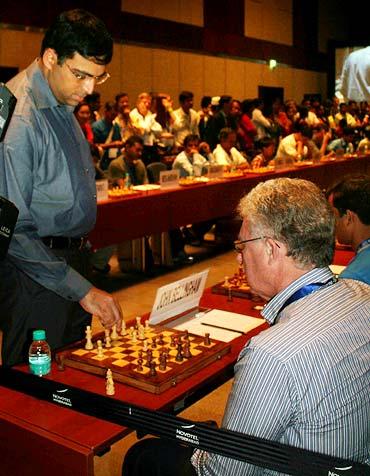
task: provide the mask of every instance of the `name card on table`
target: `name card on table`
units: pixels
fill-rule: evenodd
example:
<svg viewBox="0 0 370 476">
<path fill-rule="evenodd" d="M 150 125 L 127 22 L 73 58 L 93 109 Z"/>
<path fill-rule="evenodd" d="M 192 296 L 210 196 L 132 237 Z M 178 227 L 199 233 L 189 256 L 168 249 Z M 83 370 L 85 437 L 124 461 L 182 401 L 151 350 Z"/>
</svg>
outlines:
<svg viewBox="0 0 370 476">
<path fill-rule="evenodd" d="M 106 179 L 96 180 L 97 201 L 97 202 L 101 201 L 108 200 L 108 180 Z"/>
<path fill-rule="evenodd" d="M 208 171 L 207 177 L 210 178 L 219 178 L 223 176 L 224 165 L 210 165 Z"/>
<path fill-rule="evenodd" d="M 155 301 L 149 319 L 149 324 L 158 324 L 165 320 L 197 307 L 204 290 L 205 285 L 209 270 L 206 270 L 175 282 L 161 287 L 157 291 Z"/>
<path fill-rule="evenodd" d="M 172 170 L 168 171 L 161 171 L 159 181 L 161 189 L 162 188 L 173 188 L 178 186 L 179 178 L 180 175 L 179 170 Z"/>
</svg>

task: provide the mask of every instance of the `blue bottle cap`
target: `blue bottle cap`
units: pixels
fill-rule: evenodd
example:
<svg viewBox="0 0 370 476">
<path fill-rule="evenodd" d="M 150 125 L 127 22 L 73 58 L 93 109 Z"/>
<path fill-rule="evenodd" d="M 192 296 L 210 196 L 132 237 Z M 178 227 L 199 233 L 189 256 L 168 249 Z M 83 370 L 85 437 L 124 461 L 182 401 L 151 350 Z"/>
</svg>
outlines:
<svg viewBox="0 0 370 476">
<path fill-rule="evenodd" d="M 37 330 L 33 331 L 33 340 L 45 340 L 46 336 L 45 330 Z"/>
</svg>

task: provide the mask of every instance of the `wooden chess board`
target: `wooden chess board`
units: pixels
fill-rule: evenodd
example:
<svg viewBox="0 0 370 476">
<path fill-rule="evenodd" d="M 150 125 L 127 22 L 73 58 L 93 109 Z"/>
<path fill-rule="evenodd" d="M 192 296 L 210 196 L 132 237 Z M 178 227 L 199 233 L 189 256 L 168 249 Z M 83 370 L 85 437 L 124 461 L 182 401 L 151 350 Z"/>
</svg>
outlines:
<svg viewBox="0 0 370 476">
<path fill-rule="evenodd" d="M 133 343 L 128 333 L 124 336 L 119 335 L 117 339 L 111 343 L 112 347 L 103 349 L 103 356 L 98 356 L 97 341 L 101 340 L 104 346 L 104 332 L 95 335 L 92 339 L 95 348 L 91 350 L 85 350 L 85 340 L 80 341 L 56 354 L 56 359 L 60 368 L 68 366 L 105 377 L 107 369 L 111 369 L 114 381 L 121 382 L 155 394 L 159 394 L 195 373 L 209 364 L 219 359 L 230 351 L 230 344 L 217 341 L 211 338 L 208 346 L 204 342 L 204 337 L 188 334 L 191 356 L 180 361 L 175 360 L 178 352 L 177 344 L 184 339 L 185 333 L 179 331 L 158 326 L 149 326 L 145 333 L 145 339 Z M 147 347 L 152 351 L 152 358 L 156 365 L 156 376 L 150 376 L 150 368 L 147 363 L 146 353 L 143 349 L 145 340 Z M 160 354 L 166 348 L 168 352 L 166 370 L 159 370 L 159 364 Z M 140 366 L 138 361 L 141 350 L 143 358 L 142 370 L 138 370 Z M 176 345 L 171 347 L 171 337 L 175 339 Z M 153 347 L 153 338 L 156 338 L 156 347 Z"/>
<path fill-rule="evenodd" d="M 248 283 L 242 266 L 240 266 L 238 270 L 232 277 L 226 276 L 224 281 L 215 285 L 211 289 L 212 293 L 225 295 L 230 297 L 240 297 L 248 299 L 252 299 L 253 297 L 250 287 Z"/>
</svg>

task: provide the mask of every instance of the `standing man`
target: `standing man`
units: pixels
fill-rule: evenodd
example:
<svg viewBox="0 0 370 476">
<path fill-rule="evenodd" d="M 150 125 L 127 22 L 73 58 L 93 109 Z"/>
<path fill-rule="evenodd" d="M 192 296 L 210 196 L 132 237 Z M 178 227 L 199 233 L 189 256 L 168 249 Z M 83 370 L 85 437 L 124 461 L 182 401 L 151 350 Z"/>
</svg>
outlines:
<svg viewBox="0 0 370 476">
<path fill-rule="evenodd" d="M 174 121 L 172 125 L 172 130 L 174 134 L 176 146 L 183 147 L 185 137 L 189 135 L 199 135 L 199 131 L 198 127 L 199 121 L 199 115 L 193 108 L 193 93 L 189 91 L 182 91 L 179 95 L 180 108 L 179 108 L 172 112 L 171 109 L 168 109 Z"/>
<path fill-rule="evenodd" d="M 260 183 L 242 199 L 239 208 L 243 222 L 235 247 L 244 266 L 252 291 L 268 301 L 261 314 L 272 326 L 251 339 L 242 350 L 237 361 L 233 386 L 228 400 L 222 425 L 226 429 L 280 443 L 364 463 L 369 459 L 370 371 L 370 353 L 369 330 L 370 300 L 369 285 L 350 279 L 336 280 L 329 268 L 334 252 L 334 215 L 323 193 L 313 183 L 300 179 L 280 178 Z M 198 450 L 191 457 L 191 449 L 159 439 L 146 439 L 134 446 L 126 456 L 122 476 L 179 475 L 220 476 L 233 475 L 254 476 L 283 473 L 268 470 L 240 461 Z"/>
<path fill-rule="evenodd" d="M 42 43 L 40 57 L 7 84 L 17 99 L 16 108 L 0 151 L 0 193 L 16 204 L 19 209 L 19 218 L 10 246 L 8 256 L 0 265 L 0 325 L 3 332 L 2 364 L 12 365 L 25 359 L 32 329 L 45 328 L 48 341 L 54 349 L 83 337 L 85 326 L 91 323 L 91 314 L 95 314 L 107 329 L 115 324 L 120 328 L 122 317 L 119 305 L 110 294 L 96 288 L 86 279 L 89 255 L 86 245 L 88 232 L 94 227 L 96 215 L 96 194 L 93 165 L 88 144 L 73 114 L 74 107 L 93 91 L 95 85 L 104 82 L 109 76 L 106 67 L 112 56 L 113 41 L 102 21 L 84 10 L 73 10 L 61 13 L 46 33 Z"/>
<path fill-rule="evenodd" d="M 347 278 L 362 281 L 370 285 L 370 175 L 348 175 L 341 180 L 327 191 L 328 198 L 333 207 L 336 218 L 336 232 L 337 238 L 340 243 L 350 245 L 356 253 L 355 257 L 351 261 L 346 268 L 340 275 L 341 278 Z"/>
</svg>

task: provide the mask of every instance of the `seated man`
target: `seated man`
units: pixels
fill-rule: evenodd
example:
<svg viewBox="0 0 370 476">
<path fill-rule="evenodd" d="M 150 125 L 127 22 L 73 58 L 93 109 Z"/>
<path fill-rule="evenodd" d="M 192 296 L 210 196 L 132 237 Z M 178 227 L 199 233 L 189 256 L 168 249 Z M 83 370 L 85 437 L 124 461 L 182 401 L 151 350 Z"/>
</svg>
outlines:
<svg viewBox="0 0 370 476">
<path fill-rule="evenodd" d="M 266 138 L 261 139 L 258 144 L 261 151 L 259 154 L 254 157 L 251 163 L 252 168 L 255 169 L 263 167 L 272 166 L 274 165 L 275 147 L 275 143 L 274 139 L 268 137 L 264 137 Z"/>
<path fill-rule="evenodd" d="M 172 165 L 172 168 L 180 171 L 180 177 L 195 176 L 201 176 L 206 168 L 209 166 L 209 162 L 204 156 L 199 153 L 200 140 L 198 135 L 190 134 L 185 137 L 184 142 L 184 149 L 176 158 Z"/>
<path fill-rule="evenodd" d="M 294 127 L 294 132 L 282 139 L 279 145 L 276 156 L 276 163 L 284 162 L 288 164 L 296 162 L 310 158 L 312 154 L 313 144 L 311 140 L 312 138 L 312 128 L 304 124 L 298 124 L 296 123 Z"/>
<path fill-rule="evenodd" d="M 124 188 L 127 184 L 126 180 L 128 173 L 129 181 L 132 185 L 139 185 L 148 183 L 146 168 L 141 159 L 143 148 L 143 141 L 140 136 L 133 135 L 126 140 L 123 154 L 119 157 L 111 161 L 108 168 L 108 179 L 113 186 L 118 186 Z M 121 271 L 126 272 L 139 269 L 141 268 L 142 250 L 142 244 L 141 239 L 130 241 L 126 241 L 119 245 L 117 251 L 118 259 Z M 107 247 L 96 250 L 91 259 L 92 266 L 95 271 L 105 274 L 110 271 L 109 261 L 115 250 L 116 246 L 112 245 Z M 147 250 L 150 257 L 150 251 L 145 240 Z"/>
<path fill-rule="evenodd" d="M 357 148 L 357 152 L 361 154 L 366 154 L 370 152 L 370 126 L 366 126 L 363 132 L 365 137 L 360 141 Z"/>
<path fill-rule="evenodd" d="M 339 155 L 348 154 L 352 154 L 354 151 L 354 147 L 353 143 L 354 137 L 354 132 L 352 128 L 348 127 L 343 127 L 343 136 L 339 138 L 332 140 L 328 145 L 327 149 L 330 153 L 332 151 Z"/>
<path fill-rule="evenodd" d="M 328 198 L 333 207 L 336 218 L 336 232 L 338 241 L 343 244 L 349 244 L 357 254 L 354 258 L 340 275 L 341 278 L 347 278 L 359 280 L 364 282 L 370 284 L 370 175 L 350 175 L 345 177 L 335 185 L 327 191 Z"/>
<path fill-rule="evenodd" d="M 229 169 L 242 168 L 250 168 L 246 158 L 235 148 L 236 139 L 237 137 L 236 132 L 229 128 L 225 128 L 220 131 L 219 138 L 220 143 L 217 146 L 213 152 L 214 160 L 214 164 L 222 165 Z"/>
<path fill-rule="evenodd" d="M 104 109 L 104 114 L 103 118 L 93 123 L 92 128 L 94 136 L 94 142 L 97 146 L 101 154 L 100 166 L 102 170 L 106 170 L 108 168 L 110 161 L 118 156 L 120 148 L 124 145 L 121 136 L 120 128 L 118 124 L 114 123 L 117 113 L 115 103 L 111 102 L 106 102 Z"/>
<path fill-rule="evenodd" d="M 243 222 L 236 248 L 253 292 L 269 301 L 261 313 L 272 326 L 251 339 L 241 351 L 235 369 L 235 378 L 224 416 L 222 426 L 227 429 L 310 450 L 364 463 L 368 457 L 370 397 L 369 391 L 370 379 L 369 324 L 370 302 L 369 285 L 349 279 L 336 280 L 329 268 L 333 256 L 335 218 L 332 210 L 324 195 L 313 183 L 301 179 L 279 178 L 260 183 L 242 199 L 239 208 Z M 146 439 L 136 444 L 127 454 L 123 466 L 123 476 L 176 475 L 247 475 L 279 474 L 247 463 L 197 449 L 190 459 L 191 449 L 161 439 Z"/>
<path fill-rule="evenodd" d="M 126 175 L 129 174 L 130 182 L 133 185 L 138 185 L 147 184 L 148 180 L 146 168 L 141 159 L 143 148 L 143 141 L 141 137 L 136 135 L 131 135 L 126 141 L 123 154 L 109 164 L 108 173 L 108 179 L 113 185 L 117 185 L 122 188 L 125 186 Z"/>
</svg>

